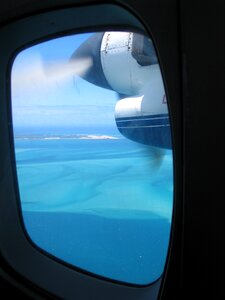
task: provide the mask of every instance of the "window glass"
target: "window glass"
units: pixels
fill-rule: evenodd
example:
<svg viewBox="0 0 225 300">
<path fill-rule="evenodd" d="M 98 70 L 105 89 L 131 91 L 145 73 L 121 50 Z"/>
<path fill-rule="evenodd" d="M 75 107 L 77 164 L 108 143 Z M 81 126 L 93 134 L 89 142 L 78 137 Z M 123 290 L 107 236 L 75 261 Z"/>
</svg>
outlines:
<svg viewBox="0 0 225 300">
<path fill-rule="evenodd" d="M 30 238 L 37 246 L 66 263 L 92 273 L 111 279 L 131 284 L 148 284 L 159 278 L 163 273 L 169 244 L 173 202 L 173 165 L 171 133 L 166 97 L 159 65 L 152 41 L 149 37 L 130 32 L 97 32 L 62 37 L 38 44 L 20 52 L 14 61 L 11 76 L 12 113 L 16 164 L 22 215 L 25 228 Z"/>
</svg>

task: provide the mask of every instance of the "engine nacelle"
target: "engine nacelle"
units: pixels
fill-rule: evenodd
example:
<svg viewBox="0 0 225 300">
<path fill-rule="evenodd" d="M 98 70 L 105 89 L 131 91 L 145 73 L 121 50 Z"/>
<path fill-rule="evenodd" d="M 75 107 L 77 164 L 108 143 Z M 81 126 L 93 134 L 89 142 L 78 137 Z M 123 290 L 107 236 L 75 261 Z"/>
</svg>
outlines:
<svg viewBox="0 0 225 300">
<path fill-rule="evenodd" d="M 118 32 L 115 34 L 110 32 L 106 32 L 103 37 L 101 47 L 100 55 L 102 67 L 106 80 L 113 90 L 121 94 L 130 95 L 138 95 L 145 84 L 149 81 L 150 77 L 150 65 L 142 66 L 138 62 L 134 56 L 136 47 L 134 47 L 135 39 L 135 34 L 128 32 Z"/>
<path fill-rule="evenodd" d="M 140 97 L 132 98 L 126 98 L 121 100 L 117 102 L 115 110 L 115 119 L 118 129 L 122 135 L 131 140 L 140 143 L 157 147 L 171 149 L 171 141 L 170 126 L 169 117 L 168 113 L 160 114 L 153 114 L 151 113 L 147 114 L 146 111 L 143 114 L 142 108 L 145 101 L 145 96 Z"/>
<path fill-rule="evenodd" d="M 97 33 L 91 37 L 86 41 L 76 50 L 71 59 L 91 58 L 92 62 L 92 66 L 82 76 L 83 79 L 100 87 L 112 90 L 123 96 L 127 95 L 128 97 L 118 101 L 115 107 L 115 118 L 118 129 L 124 136 L 133 141 L 162 148 L 171 148 L 171 136 L 169 118 L 164 87 L 160 69 L 152 41 L 145 36 L 137 33 L 127 32 L 107 32 L 103 33 Z"/>
</svg>

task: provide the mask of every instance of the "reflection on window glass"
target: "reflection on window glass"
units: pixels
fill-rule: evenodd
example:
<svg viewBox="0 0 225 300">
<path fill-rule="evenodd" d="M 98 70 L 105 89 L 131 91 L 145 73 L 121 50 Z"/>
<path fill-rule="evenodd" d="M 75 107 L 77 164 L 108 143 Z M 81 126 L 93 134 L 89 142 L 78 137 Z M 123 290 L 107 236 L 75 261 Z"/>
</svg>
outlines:
<svg viewBox="0 0 225 300">
<path fill-rule="evenodd" d="M 72 35 L 47 41 L 21 51 L 15 59 L 11 73 L 12 110 L 16 163 L 23 221 L 29 237 L 36 245 L 52 255 L 71 265 L 107 278 L 133 284 L 149 284 L 160 277 L 164 269 L 169 242 L 173 200 L 173 168 L 170 127 L 166 97 L 159 65 L 152 41 L 147 37 L 133 32 L 100 32 Z"/>
</svg>

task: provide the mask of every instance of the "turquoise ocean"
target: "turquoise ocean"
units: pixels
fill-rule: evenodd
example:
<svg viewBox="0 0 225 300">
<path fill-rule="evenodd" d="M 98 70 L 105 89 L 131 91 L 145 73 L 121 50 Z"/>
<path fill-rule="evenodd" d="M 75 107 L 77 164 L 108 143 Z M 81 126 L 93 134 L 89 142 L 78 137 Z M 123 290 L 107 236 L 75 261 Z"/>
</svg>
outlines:
<svg viewBox="0 0 225 300">
<path fill-rule="evenodd" d="M 116 131 L 106 128 L 84 129 L 76 130 L 75 135 L 73 129 L 69 128 L 51 129 L 35 128 L 27 132 L 23 129 L 17 129 L 15 133 L 15 148 L 19 189 L 23 220 L 26 231 L 31 240 L 41 249 L 65 262 L 82 270 L 112 279 L 132 284 L 148 284 L 158 279 L 164 270 L 170 237 L 173 203 L 173 168 L 172 151 L 156 149 L 133 142 L 124 138 Z"/>
</svg>

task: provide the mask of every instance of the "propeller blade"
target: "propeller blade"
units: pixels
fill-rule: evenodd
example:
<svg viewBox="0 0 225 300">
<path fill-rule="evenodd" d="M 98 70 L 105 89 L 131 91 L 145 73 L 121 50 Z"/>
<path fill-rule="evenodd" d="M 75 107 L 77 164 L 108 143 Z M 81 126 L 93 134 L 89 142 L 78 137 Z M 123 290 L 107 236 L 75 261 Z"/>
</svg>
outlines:
<svg viewBox="0 0 225 300">
<path fill-rule="evenodd" d="M 151 167 L 155 170 L 161 169 L 160 168 L 163 162 L 165 155 L 166 150 L 162 148 L 154 147 L 149 146 L 147 152 L 148 150 L 148 154 L 152 157 L 151 163 Z"/>
<path fill-rule="evenodd" d="M 55 63 L 51 63 L 51 65 L 44 65 L 40 57 L 37 59 L 36 57 L 33 64 L 25 67 L 23 70 L 12 72 L 12 87 L 14 91 L 21 89 L 25 90 L 34 87 L 38 87 L 42 88 L 46 87 L 51 86 L 58 83 L 62 83 L 74 76 L 82 76 L 92 65 L 92 59 L 87 57 L 86 58 L 74 59 L 67 62 L 56 61 Z"/>
</svg>

